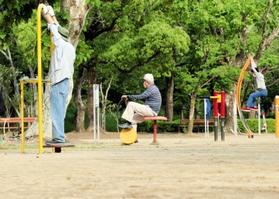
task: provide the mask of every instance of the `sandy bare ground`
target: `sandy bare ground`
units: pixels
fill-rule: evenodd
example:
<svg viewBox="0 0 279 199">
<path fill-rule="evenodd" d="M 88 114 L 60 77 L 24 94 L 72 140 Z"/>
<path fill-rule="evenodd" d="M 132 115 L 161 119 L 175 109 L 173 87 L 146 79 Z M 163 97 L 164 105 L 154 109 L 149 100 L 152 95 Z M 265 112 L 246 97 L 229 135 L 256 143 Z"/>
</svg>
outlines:
<svg viewBox="0 0 279 199">
<path fill-rule="evenodd" d="M 51 149 L 45 147 L 44 154 L 38 155 L 37 143 L 31 142 L 26 142 L 25 154 L 21 153 L 19 142 L 5 141 L 0 143 L 1 173 L 0 172 L 1 190 L 0 198 L 91 198 L 114 198 L 123 198 L 127 199 L 138 198 L 142 199 L 151 198 L 169 198 L 173 199 L 190 198 L 247 198 L 252 199 L 265 198 L 279 198 L 279 139 L 273 134 L 256 134 L 252 139 L 243 134 L 236 136 L 230 134 L 226 135 L 226 141 L 218 141 L 214 142 L 213 133 L 206 139 L 202 133 L 192 136 L 181 134 L 158 134 L 157 139 L 160 145 L 151 145 L 153 134 L 147 133 L 139 134 L 139 143 L 131 145 L 122 145 L 117 133 L 112 133 L 105 135 L 101 135 L 100 144 L 93 143 L 93 135 L 89 133 L 73 134 L 66 134 L 71 143 L 77 144 L 75 148 L 64 148 L 62 153 L 51 153 Z"/>
</svg>

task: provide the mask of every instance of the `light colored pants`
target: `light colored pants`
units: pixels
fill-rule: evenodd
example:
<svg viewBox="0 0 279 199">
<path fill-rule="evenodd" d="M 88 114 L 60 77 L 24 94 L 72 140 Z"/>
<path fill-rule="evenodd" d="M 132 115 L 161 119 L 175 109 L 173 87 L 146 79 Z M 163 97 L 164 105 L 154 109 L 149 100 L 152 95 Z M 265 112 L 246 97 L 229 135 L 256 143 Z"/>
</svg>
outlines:
<svg viewBox="0 0 279 199">
<path fill-rule="evenodd" d="M 52 86 L 50 96 L 50 115 L 52 122 L 52 127 L 53 135 L 54 139 L 61 142 L 65 142 L 64 129 L 64 122 L 66 105 L 66 101 L 70 86 L 69 80 L 67 79 L 66 79 Z"/>
<path fill-rule="evenodd" d="M 140 123 L 144 121 L 144 117 L 147 116 L 157 116 L 157 114 L 147 105 L 140 104 L 135 102 L 128 102 L 127 106 L 122 116 L 122 118 L 132 123 L 134 129 L 137 133 L 137 123 Z"/>
</svg>

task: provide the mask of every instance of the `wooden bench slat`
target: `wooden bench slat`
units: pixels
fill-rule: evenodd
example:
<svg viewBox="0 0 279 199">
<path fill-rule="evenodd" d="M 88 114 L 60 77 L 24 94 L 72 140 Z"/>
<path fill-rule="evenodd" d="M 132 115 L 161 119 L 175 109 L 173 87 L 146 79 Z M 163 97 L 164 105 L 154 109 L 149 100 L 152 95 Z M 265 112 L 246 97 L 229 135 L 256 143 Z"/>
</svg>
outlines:
<svg viewBox="0 0 279 199">
<path fill-rule="evenodd" d="M 9 130 L 14 129 L 21 129 L 21 127 L 13 126 L 8 126 L 10 127 L 6 126 L 5 129 L 11 129 Z M 25 129 L 29 128 L 31 126 L 24 126 Z M 4 129 L 4 127 L 2 126 L 0 126 L 0 129 Z"/>
<path fill-rule="evenodd" d="M 198 127 L 198 132 L 199 130 L 200 127 L 204 127 L 205 125 L 205 119 L 194 119 L 194 127 Z M 190 120 L 188 119 L 180 119 L 179 128 L 178 126 L 178 130 L 180 133 L 180 128 L 185 127 L 187 126 Z M 215 123 L 214 119 L 209 119 L 211 120 L 206 120 L 209 122 L 209 126 L 211 127 L 214 126 L 214 121 Z"/>
<path fill-rule="evenodd" d="M 205 120 L 203 119 L 194 119 L 194 123 L 204 123 Z M 180 123 L 189 123 L 189 119 L 180 119 Z M 210 123 L 214 122 L 214 119 L 211 119 L 206 121 L 210 121 L 208 122 Z"/>
<path fill-rule="evenodd" d="M 7 128 L 7 130 L 15 129 L 19 129 L 22 127 L 16 126 L 6 126 L 6 124 L 21 123 L 21 118 L 19 117 L 12 117 L 10 118 L 0 118 L 0 123 L 5 124 L 2 126 L 0 126 L 0 129 L 4 129 L 4 134 Z M 35 121 L 36 119 L 36 117 L 25 117 L 24 119 L 24 123 L 31 123 Z M 24 129 L 26 129 L 30 127 L 30 125 L 26 126 L 24 126 Z"/>
<path fill-rule="evenodd" d="M 17 123 L 21 122 L 21 118 L 17 118 L 13 117 L 11 118 L 0 118 L 0 123 Z M 37 117 L 25 117 L 24 120 L 25 124 L 27 122 L 34 122 L 36 118 Z"/>
</svg>

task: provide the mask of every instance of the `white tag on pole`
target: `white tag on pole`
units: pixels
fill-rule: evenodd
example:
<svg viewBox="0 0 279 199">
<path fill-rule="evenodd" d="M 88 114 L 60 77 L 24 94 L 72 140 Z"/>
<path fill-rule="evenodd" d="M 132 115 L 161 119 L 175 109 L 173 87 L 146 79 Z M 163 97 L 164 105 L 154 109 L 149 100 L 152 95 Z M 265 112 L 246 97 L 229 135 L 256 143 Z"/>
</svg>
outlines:
<svg viewBox="0 0 279 199">
<path fill-rule="evenodd" d="M 94 142 L 96 142 L 96 131 L 98 134 L 98 138 L 97 142 L 99 142 L 100 135 L 100 131 L 99 129 L 100 125 L 99 120 L 99 85 L 97 84 L 93 84 L 93 90 L 94 88 L 93 92 L 94 98 L 93 104 L 94 108 L 93 112 L 94 116 Z"/>
<path fill-rule="evenodd" d="M 94 87 L 94 104 L 95 108 L 98 107 L 99 107 L 99 84 L 95 84 L 93 85 Z"/>
</svg>

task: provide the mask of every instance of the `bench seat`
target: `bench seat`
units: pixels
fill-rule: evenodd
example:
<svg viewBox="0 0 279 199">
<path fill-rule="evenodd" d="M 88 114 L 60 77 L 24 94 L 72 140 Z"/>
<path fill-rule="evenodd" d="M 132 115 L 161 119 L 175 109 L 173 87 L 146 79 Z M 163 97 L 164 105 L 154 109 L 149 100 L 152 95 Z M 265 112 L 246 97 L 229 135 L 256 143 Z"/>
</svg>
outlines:
<svg viewBox="0 0 279 199">
<path fill-rule="evenodd" d="M 0 118 L 0 123 L 2 123 L 5 125 L 1 126 L 0 125 L 0 129 L 3 129 L 4 130 L 4 134 L 5 134 L 5 130 L 8 129 L 19 129 L 19 127 L 14 127 L 16 126 L 10 127 L 6 127 L 7 122 L 8 123 L 10 124 L 21 123 L 21 118 L 19 117 L 13 117 L 9 118 Z M 24 123 L 31 123 L 35 121 L 36 119 L 36 117 L 25 117 L 24 119 Z M 24 128 L 28 128 L 30 126 L 24 126 Z"/>
<path fill-rule="evenodd" d="M 198 132 L 200 131 L 200 127 L 204 127 L 205 125 L 205 119 L 194 119 L 194 125 L 193 123 L 194 127 L 196 127 L 194 126 L 198 127 Z M 180 122 L 178 128 L 178 132 L 180 132 L 180 129 L 184 127 L 188 127 L 189 119 L 180 119 Z M 214 126 L 214 119 L 209 119 L 211 120 L 206 120 L 209 122 L 209 126 L 212 126 L 210 127 Z"/>
</svg>

